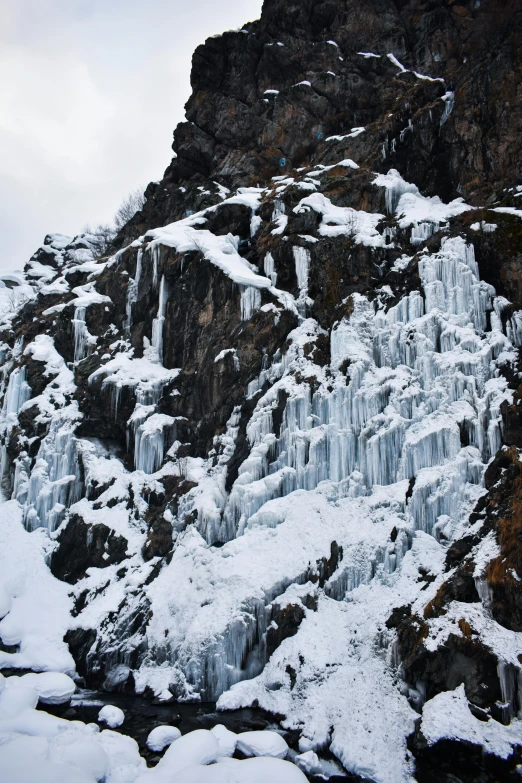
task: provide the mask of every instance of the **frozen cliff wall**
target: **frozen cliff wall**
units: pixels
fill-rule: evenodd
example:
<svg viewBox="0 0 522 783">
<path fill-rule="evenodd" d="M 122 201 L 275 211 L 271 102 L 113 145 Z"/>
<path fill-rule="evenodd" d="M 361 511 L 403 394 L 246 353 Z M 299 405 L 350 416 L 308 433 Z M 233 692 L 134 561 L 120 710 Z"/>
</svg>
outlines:
<svg viewBox="0 0 522 783">
<path fill-rule="evenodd" d="M 260 21 L 209 40 L 195 52 L 186 121 L 175 130 L 174 157 L 161 182 L 148 186 L 146 206 L 122 229 L 107 257 L 99 258 L 94 237 L 50 235 L 26 266 L 23 295 L 6 310 L 2 328 L 1 482 L 10 521 L 19 513 L 26 531 L 5 526 L 6 550 L 29 538 L 49 564 L 62 608 L 44 656 L 39 656 L 32 625 L 24 623 L 14 582 L 5 582 L 5 616 L 0 622 L 2 666 L 49 668 L 53 659 L 71 667 L 62 642 L 64 634 L 80 676 L 93 687 L 137 689 L 165 699 L 218 699 L 221 709 L 258 703 L 300 733 L 301 751 L 330 749 L 350 772 L 377 781 L 407 781 L 429 769 L 457 775 L 472 763 L 481 775 L 510 774 L 519 762 L 521 564 L 518 519 L 520 423 L 519 347 L 522 342 L 522 197 L 520 163 L 520 11 L 514 3 L 372 3 L 282 3 L 266 2 Z M 450 726 L 443 719 L 450 703 L 458 716 Z"/>
</svg>

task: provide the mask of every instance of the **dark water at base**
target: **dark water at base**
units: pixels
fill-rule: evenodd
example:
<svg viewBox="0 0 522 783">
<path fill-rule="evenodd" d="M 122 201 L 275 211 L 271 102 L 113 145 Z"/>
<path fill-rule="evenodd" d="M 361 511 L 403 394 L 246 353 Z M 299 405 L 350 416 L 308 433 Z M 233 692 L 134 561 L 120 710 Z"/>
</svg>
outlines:
<svg viewBox="0 0 522 783">
<path fill-rule="evenodd" d="M 72 720 L 80 720 L 86 723 L 97 723 L 98 712 L 107 703 L 121 708 L 125 714 L 125 720 L 122 726 L 114 730 L 132 737 L 138 743 L 141 755 L 145 758 L 149 767 L 157 764 L 163 754 L 152 753 L 147 747 L 146 740 L 151 730 L 160 725 L 174 725 L 184 734 L 197 729 L 210 729 L 218 723 L 222 724 L 235 733 L 273 728 L 281 732 L 291 749 L 297 751 L 299 732 L 288 731 L 284 732 L 272 715 L 260 709 L 252 708 L 223 712 L 217 712 L 215 703 L 179 703 L 175 702 L 157 703 L 140 696 L 122 693 L 109 693 L 78 690 L 69 704 L 61 705 L 42 705 L 42 709 L 56 716 Z M 331 783 L 350 782 L 354 783 L 360 779 L 354 776 L 336 776 L 329 779 Z M 311 777 L 310 781 L 317 783 L 325 778 Z"/>
<path fill-rule="evenodd" d="M 146 746 L 147 735 L 158 725 L 174 725 L 184 734 L 197 729 L 210 729 L 218 723 L 225 725 L 232 731 L 238 733 L 243 731 L 262 730 L 268 727 L 279 728 L 273 717 L 261 710 L 251 709 L 243 709 L 227 713 L 217 712 L 215 703 L 156 703 L 137 695 L 84 691 L 78 690 L 69 704 L 63 705 L 45 705 L 41 708 L 57 716 L 73 720 L 96 723 L 99 711 L 107 703 L 121 708 L 125 714 L 125 720 L 122 726 L 115 730 L 128 735 L 137 741 L 142 755 L 146 758 L 149 764 L 157 762 L 162 754 L 151 753 Z"/>
</svg>

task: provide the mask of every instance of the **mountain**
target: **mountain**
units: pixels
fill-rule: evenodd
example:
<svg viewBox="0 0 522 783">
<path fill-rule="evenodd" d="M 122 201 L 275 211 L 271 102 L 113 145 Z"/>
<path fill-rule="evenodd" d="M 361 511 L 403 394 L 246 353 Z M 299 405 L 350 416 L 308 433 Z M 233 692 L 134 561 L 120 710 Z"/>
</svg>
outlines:
<svg viewBox="0 0 522 783">
<path fill-rule="evenodd" d="M 519 347 L 522 343 L 522 12 L 520 2 L 504 0 L 374 0 L 370 3 L 265 0 L 260 21 L 209 39 L 194 53 L 186 119 L 174 131 L 173 158 L 160 182 L 148 185 L 145 204 L 104 251 L 97 236 L 49 235 L 26 266 L 24 278 L 3 280 L 2 508 L 0 664 L 7 669 L 75 671 L 88 688 L 142 693 L 160 699 L 217 701 L 220 710 L 256 705 L 278 717 L 316 773 L 334 756 L 353 777 L 382 783 L 516 780 L 521 757 L 522 665 L 522 421 Z"/>
</svg>

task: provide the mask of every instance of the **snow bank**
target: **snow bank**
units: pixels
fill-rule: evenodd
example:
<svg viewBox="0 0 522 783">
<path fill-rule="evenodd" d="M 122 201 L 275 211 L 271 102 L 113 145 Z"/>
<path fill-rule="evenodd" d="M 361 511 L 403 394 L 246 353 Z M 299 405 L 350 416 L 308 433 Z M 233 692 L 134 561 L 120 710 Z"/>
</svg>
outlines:
<svg viewBox="0 0 522 783">
<path fill-rule="evenodd" d="M 76 689 L 74 681 L 67 674 L 56 672 L 44 672 L 42 673 L 28 673 L 18 678 L 13 676 L 6 681 L 8 687 L 25 687 L 33 688 L 37 694 L 40 701 L 45 704 L 61 704 L 70 700 Z"/>
<path fill-rule="evenodd" d="M 94 724 L 60 719 L 36 709 L 38 695 L 35 690 L 20 684 L 21 678 L 10 677 L 5 680 L 5 687 L 0 688 L 0 777 L 8 783 L 124 783 L 191 783 L 267 783 L 303 783 L 306 779 L 297 767 L 272 756 L 282 755 L 287 747 L 283 739 L 273 732 L 253 732 L 240 735 L 245 748 L 253 747 L 259 758 L 242 761 L 231 759 L 236 743 L 237 735 L 218 724 L 211 730 L 195 730 L 181 737 L 179 730 L 171 726 L 158 726 L 149 734 L 147 745 L 156 753 L 169 746 L 156 767 L 148 769 L 144 760 L 140 757 L 137 743 L 128 736 L 109 730 L 102 731 Z M 117 707 L 106 705 L 99 715 L 111 726 L 120 725 L 123 714 Z"/>
<path fill-rule="evenodd" d="M 0 652 L 0 667 L 33 669 L 37 671 L 74 672 L 75 664 L 63 639 L 68 628 L 73 604 L 69 594 L 69 586 L 53 577 L 45 561 L 49 540 L 43 530 L 37 530 L 32 533 L 27 532 L 22 523 L 22 509 L 15 500 L 0 504 L 0 583 L 4 600 L 4 610 L 8 607 L 8 611 L 0 622 L 0 637 L 5 645 L 18 645 L 18 652 Z"/>
</svg>

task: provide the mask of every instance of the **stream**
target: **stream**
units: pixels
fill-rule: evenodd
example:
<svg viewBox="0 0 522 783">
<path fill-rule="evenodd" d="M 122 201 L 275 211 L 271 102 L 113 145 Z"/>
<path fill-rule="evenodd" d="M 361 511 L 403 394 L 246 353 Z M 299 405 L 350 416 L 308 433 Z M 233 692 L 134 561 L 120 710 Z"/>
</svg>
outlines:
<svg viewBox="0 0 522 783">
<path fill-rule="evenodd" d="M 69 703 L 58 705 L 42 705 L 42 709 L 56 716 L 71 720 L 78 720 L 88 723 L 97 723 L 98 713 L 103 706 L 109 704 L 119 707 L 125 714 L 125 722 L 114 730 L 131 737 L 138 743 L 141 756 L 146 759 L 148 766 L 155 766 L 163 754 L 150 751 L 146 744 L 147 736 L 157 725 L 174 725 L 184 734 L 197 729 L 210 729 L 217 724 L 222 724 L 231 731 L 238 733 L 270 728 L 282 734 L 292 751 L 298 751 L 299 731 L 284 731 L 272 715 L 259 708 L 247 708 L 219 713 L 214 702 L 179 703 L 175 702 L 157 703 L 143 696 L 125 693 L 109 693 L 78 689 Z M 336 775 L 329 778 L 330 783 L 352 782 L 357 783 L 362 779 L 352 775 Z M 313 783 L 318 783 L 325 780 L 321 775 L 307 778 Z"/>
</svg>

